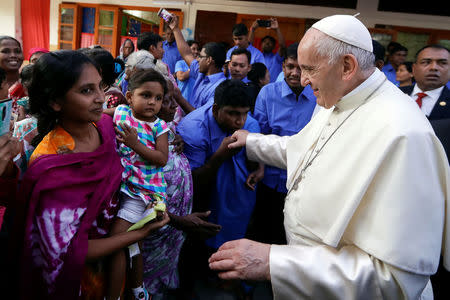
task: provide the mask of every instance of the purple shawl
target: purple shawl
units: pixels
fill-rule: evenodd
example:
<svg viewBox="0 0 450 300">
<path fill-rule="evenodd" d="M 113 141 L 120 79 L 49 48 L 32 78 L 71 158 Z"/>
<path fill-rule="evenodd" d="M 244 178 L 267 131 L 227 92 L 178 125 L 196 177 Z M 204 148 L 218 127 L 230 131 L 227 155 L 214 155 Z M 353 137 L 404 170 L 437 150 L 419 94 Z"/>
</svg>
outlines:
<svg viewBox="0 0 450 300">
<path fill-rule="evenodd" d="M 80 291 L 80 283 L 88 247 L 88 239 L 98 238 L 107 234 L 111 223 L 117 211 L 117 201 L 116 192 L 119 188 L 123 169 L 116 151 L 115 136 L 111 117 L 103 115 L 97 126 L 102 138 L 102 143 L 98 149 L 89 153 L 75 153 L 58 155 L 45 155 L 38 158 L 31 164 L 24 177 L 21 188 L 21 193 L 28 206 L 26 216 L 24 245 L 22 263 L 22 292 L 29 291 L 25 298 L 43 299 L 78 299 Z"/>
</svg>

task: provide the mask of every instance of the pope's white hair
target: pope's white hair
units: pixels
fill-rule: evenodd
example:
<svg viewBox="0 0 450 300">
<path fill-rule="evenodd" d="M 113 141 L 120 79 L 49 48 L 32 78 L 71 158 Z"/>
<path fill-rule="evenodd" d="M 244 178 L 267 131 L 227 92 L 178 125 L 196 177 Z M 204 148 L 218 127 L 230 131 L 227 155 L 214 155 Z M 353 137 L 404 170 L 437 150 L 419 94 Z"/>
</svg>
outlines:
<svg viewBox="0 0 450 300">
<path fill-rule="evenodd" d="M 361 70 L 363 71 L 371 69 L 375 66 L 375 57 L 373 53 L 368 51 L 336 39 L 319 31 L 321 33 L 321 37 L 316 40 L 315 46 L 317 53 L 321 56 L 329 58 L 329 64 L 335 64 L 339 58 L 347 54 L 351 54 L 355 56 Z"/>
<path fill-rule="evenodd" d="M 132 52 L 129 56 L 126 63 L 126 68 L 132 69 L 136 68 L 137 69 L 153 69 L 157 71 L 162 74 L 166 79 L 168 75 L 168 71 L 166 66 L 161 62 L 155 59 L 153 55 L 149 51 L 143 50 Z"/>
</svg>

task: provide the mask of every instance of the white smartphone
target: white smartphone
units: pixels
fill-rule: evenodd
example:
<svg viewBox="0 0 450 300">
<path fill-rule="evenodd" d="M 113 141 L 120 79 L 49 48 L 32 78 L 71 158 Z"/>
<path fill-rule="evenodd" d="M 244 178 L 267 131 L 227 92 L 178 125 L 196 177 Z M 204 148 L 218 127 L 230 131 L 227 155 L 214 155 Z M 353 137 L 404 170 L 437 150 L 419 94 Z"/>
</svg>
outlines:
<svg viewBox="0 0 450 300">
<path fill-rule="evenodd" d="M 165 9 L 164 8 L 160 8 L 160 10 L 158 12 L 158 16 L 165 20 L 169 24 L 173 17 L 173 15 Z"/>
</svg>

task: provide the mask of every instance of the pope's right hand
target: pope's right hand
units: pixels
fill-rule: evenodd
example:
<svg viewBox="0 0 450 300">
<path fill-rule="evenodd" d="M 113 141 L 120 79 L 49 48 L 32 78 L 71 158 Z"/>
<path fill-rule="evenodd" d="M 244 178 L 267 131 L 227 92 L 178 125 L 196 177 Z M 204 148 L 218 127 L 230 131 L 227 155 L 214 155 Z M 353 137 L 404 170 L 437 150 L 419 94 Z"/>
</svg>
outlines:
<svg viewBox="0 0 450 300">
<path fill-rule="evenodd" d="M 228 148 L 233 149 L 237 148 L 241 148 L 245 146 L 246 144 L 246 140 L 249 133 L 247 130 L 241 130 L 243 129 L 235 131 L 231 137 L 235 139 L 235 141 L 229 144 L 228 143 Z"/>
</svg>

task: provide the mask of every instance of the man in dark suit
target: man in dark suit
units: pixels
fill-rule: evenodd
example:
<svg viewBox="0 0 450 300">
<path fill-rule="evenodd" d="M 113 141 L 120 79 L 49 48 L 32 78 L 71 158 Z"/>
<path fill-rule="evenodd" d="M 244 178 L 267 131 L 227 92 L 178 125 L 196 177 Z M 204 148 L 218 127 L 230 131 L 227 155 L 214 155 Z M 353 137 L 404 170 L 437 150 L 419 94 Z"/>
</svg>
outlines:
<svg viewBox="0 0 450 300">
<path fill-rule="evenodd" d="M 449 79 L 449 68 L 450 59 L 449 50 L 443 46 L 439 45 L 427 45 L 418 51 L 416 55 L 416 60 L 413 66 L 413 74 L 417 84 L 400 88 L 403 92 L 411 96 L 418 104 L 429 120 L 434 120 L 450 118 L 450 91 L 446 86 Z"/>
</svg>

